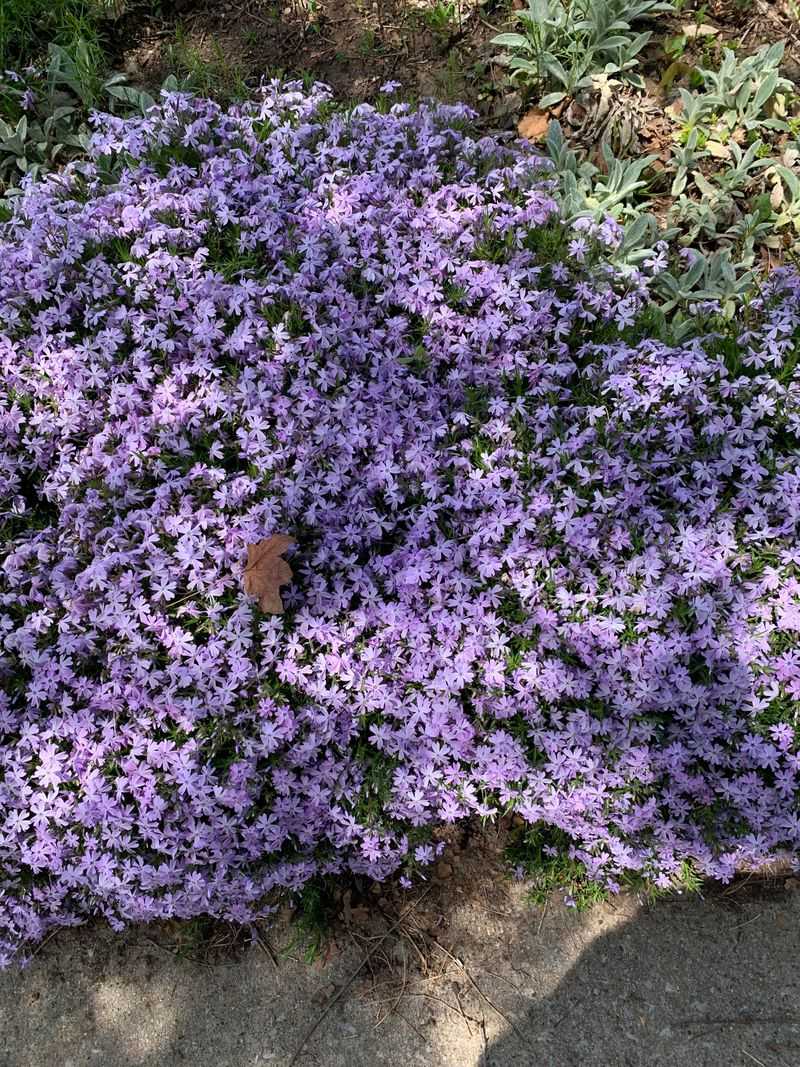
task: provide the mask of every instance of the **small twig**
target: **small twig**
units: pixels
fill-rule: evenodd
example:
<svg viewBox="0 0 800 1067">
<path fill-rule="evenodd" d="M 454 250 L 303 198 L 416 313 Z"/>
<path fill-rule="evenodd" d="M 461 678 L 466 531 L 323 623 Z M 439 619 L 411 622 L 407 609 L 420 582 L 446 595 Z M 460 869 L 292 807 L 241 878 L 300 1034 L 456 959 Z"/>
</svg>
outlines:
<svg viewBox="0 0 800 1067">
<path fill-rule="evenodd" d="M 253 9 L 248 9 L 235 2 L 232 6 L 239 15 L 269 29 L 274 31 L 276 27 L 276 20 L 266 18 L 258 14 Z"/>
<path fill-rule="evenodd" d="M 275 953 L 268 941 L 256 927 L 255 932 L 256 943 L 269 958 L 277 971 L 279 968 L 279 963 Z"/>
<path fill-rule="evenodd" d="M 392 1016 L 397 1010 L 399 1004 L 406 990 L 407 984 L 407 967 L 405 959 L 403 961 L 403 973 L 401 987 L 399 992 L 394 1000 L 390 1009 L 379 1020 L 374 1028 L 376 1031 L 381 1024 L 388 1018 Z"/>
<path fill-rule="evenodd" d="M 762 917 L 763 913 L 759 913 L 758 915 L 754 916 L 747 920 L 741 923 L 735 925 L 731 927 L 731 930 L 738 930 L 754 922 L 758 919 Z"/>
<path fill-rule="evenodd" d="M 541 917 L 538 926 L 537 932 L 537 936 L 540 936 L 547 912 L 549 901 L 546 901 L 543 907 Z"/>
<path fill-rule="evenodd" d="M 445 970 L 437 974 L 418 977 L 412 979 L 415 985 L 441 981 L 449 975 L 448 965 L 445 965 Z M 389 986 L 396 987 L 397 979 L 391 978 L 376 983 L 364 996 L 364 1000 L 371 996 L 374 999 L 378 999 L 377 994 L 381 988 Z M 383 999 L 391 999 L 391 994 L 389 997 Z"/>
<path fill-rule="evenodd" d="M 322 1012 L 304 1035 L 294 1054 L 288 1062 L 287 1067 L 293 1067 L 308 1042 L 335 1005 L 342 997 L 383 942 L 422 901 L 430 891 L 429 886 L 402 914 L 386 931 L 377 942 L 364 956 L 358 966 L 338 991 L 330 1000 Z"/>
<path fill-rule="evenodd" d="M 778 1026 L 797 1025 L 800 1021 L 800 1016 L 766 1016 L 762 1017 L 752 1016 L 740 1016 L 742 1017 L 703 1019 L 681 1019 L 678 1025 L 705 1028 L 711 1028 L 729 1026 Z M 695 1040 L 702 1035 L 698 1034 L 689 1039 Z"/>
<path fill-rule="evenodd" d="M 495 26 L 485 18 L 481 15 L 478 15 L 479 22 L 496 34 L 502 32 L 500 27 Z"/>
<path fill-rule="evenodd" d="M 175 958 L 179 958 L 179 953 L 174 949 L 160 943 L 151 937 L 144 935 L 143 940 L 152 946 L 163 952 Z"/>
<path fill-rule="evenodd" d="M 30 955 L 31 960 L 37 956 L 42 950 L 60 931 L 63 927 L 56 927 L 39 943 Z"/>
<path fill-rule="evenodd" d="M 747 1051 L 746 1049 L 742 1048 L 742 1053 L 755 1063 L 759 1065 L 759 1067 L 766 1067 L 766 1065 L 759 1059 Z"/>
<path fill-rule="evenodd" d="M 519 1029 L 511 1018 L 504 1013 L 487 995 L 478 985 L 462 961 L 458 959 L 433 936 L 429 934 L 431 942 L 439 948 L 448 958 L 452 960 L 463 973 L 471 985 L 486 1004 L 501 1018 L 508 1024 L 518 1037 L 527 1047 L 530 1043 L 527 1038 Z"/>
<path fill-rule="evenodd" d="M 466 1015 L 462 1006 L 459 1002 L 457 1007 L 438 995 L 414 990 L 410 990 L 405 995 L 409 998 L 417 998 L 429 1000 L 442 1005 L 450 1011 L 462 1018 L 471 1034 L 471 1031 L 469 1027 L 468 1020 L 478 1024 L 479 1020 L 474 1017 Z M 385 998 L 388 1000 L 393 998 Z"/>
<path fill-rule="evenodd" d="M 472 1030 L 469 1024 L 469 1018 L 466 1014 L 462 1005 L 458 991 L 454 985 L 453 991 L 460 1011 L 470 1036 L 472 1036 Z"/>
<path fill-rule="evenodd" d="M 398 1010 L 394 1013 L 412 1029 L 423 1042 L 423 1043 L 428 1044 L 429 1042 L 428 1038 L 412 1023 Z"/>
<path fill-rule="evenodd" d="M 518 996 L 528 1000 L 528 995 L 523 992 L 517 985 L 504 976 L 487 970 L 485 973 L 490 976 L 495 978 L 503 982 L 516 992 Z"/>
<path fill-rule="evenodd" d="M 751 881 L 753 877 L 752 872 L 747 872 L 746 876 L 743 879 L 732 882 L 730 886 L 726 887 L 720 895 L 724 897 L 735 895 Z"/>
<path fill-rule="evenodd" d="M 403 931 L 405 941 L 412 946 L 418 957 L 423 971 L 427 972 L 428 968 L 428 964 L 423 953 L 417 945 L 412 934 L 416 932 L 409 929 Z M 390 918 L 383 909 L 379 907 L 380 914 L 388 924 Z"/>
</svg>

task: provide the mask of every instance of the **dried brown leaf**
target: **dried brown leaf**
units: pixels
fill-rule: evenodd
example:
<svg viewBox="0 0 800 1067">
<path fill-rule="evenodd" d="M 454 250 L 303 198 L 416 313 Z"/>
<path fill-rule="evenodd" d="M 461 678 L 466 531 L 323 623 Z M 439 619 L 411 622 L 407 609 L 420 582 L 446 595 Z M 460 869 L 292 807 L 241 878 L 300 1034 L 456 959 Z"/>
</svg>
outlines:
<svg viewBox="0 0 800 1067">
<path fill-rule="evenodd" d="M 785 193 L 783 185 L 779 178 L 777 179 L 770 193 L 770 204 L 773 209 L 777 211 L 783 203 L 785 198 Z"/>
<path fill-rule="evenodd" d="M 549 120 L 548 112 L 536 107 L 534 107 L 525 114 L 520 120 L 518 124 L 518 132 L 521 137 L 533 142 L 538 142 L 544 140 L 548 130 Z"/>
<path fill-rule="evenodd" d="M 705 146 L 706 150 L 716 159 L 727 160 L 731 159 L 731 150 L 727 145 L 719 141 L 713 140 L 708 140 Z"/>
<path fill-rule="evenodd" d="M 247 562 L 243 576 L 243 585 L 245 593 L 256 598 L 262 611 L 273 614 L 282 614 L 284 609 L 279 590 L 292 579 L 293 573 L 288 562 L 280 557 L 295 543 L 294 539 L 284 534 L 275 534 L 256 543 L 247 545 Z"/>
<path fill-rule="evenodd" d="M 684 35 L 690 39 L 695 39 L 701 37 L 717 36 L 720 32 L 718 28 L 706 23 L 701 24 L 693 23 L 685 23 L 681 28 Z"/>
</svg>

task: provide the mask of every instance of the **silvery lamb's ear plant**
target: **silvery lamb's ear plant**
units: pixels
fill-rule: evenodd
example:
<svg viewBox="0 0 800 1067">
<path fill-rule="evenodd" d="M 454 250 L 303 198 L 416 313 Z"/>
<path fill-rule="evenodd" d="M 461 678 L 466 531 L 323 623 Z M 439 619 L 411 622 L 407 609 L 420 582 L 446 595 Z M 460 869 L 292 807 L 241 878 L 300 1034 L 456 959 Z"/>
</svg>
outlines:
<svg viewBox="0 0 800 1067">
<path fill-rule="evenodd" d="M 674 227 L 663 228 L 653 214 L 641 213 L 622 224 L 622 240 L 612 257 L 614 263 L 623 266 L 637 267 L 649 261 L 654 261 L 663 254 L 678 230 Z"/>
<path fill-rule="evenodd" d="M 157 101 L 147 92 L 129 85 L 127 75 L 117 72 L 100 81 L 95 80 L 86 42 L 80 41 L 73 52 L 55 44 L 50 44 L 46 74 L 51 96 L 55 96 L 59 91 L 68 90 L 81 102 L 85 111 L 104 105 L 112 112 L 119 109 L 115 106 L 117 101 L 127 105 L 124 112 L 137 111 L 143 113 Z"/>
<path fill-rule="evenodd" d="M 30 71 L 25 78 L 11 79 L 7 77 L 0 82 L 0 188 L 6 189 L 6 196 L 13 195 L 17 183 L 23 175 L 36 176 L 85 151 L 88 145 L 88 132 L 84 123 L 84 112 L 72 94 L 53 88 L 44 72 Z"/>
<path fill-rule="evenodd" d="M 670 191 L 671 197 L 679 197 L 685 190 L 690 177 L 690 172 L 694 172 L 703 154 L 698 148 L 699 138 L 699 131 L 696 127 L 691 129 L 686 140 L 685 144 L 673 147 L 671 158 L 672 167 L 676 169 Z"/>
<path fill-rule="evenodd" d="M 85 151 L 88 145 L 88 134 L 79 128 L 75 133 L 75 124 L 72 120 L 74 109 L 67 107 L 57 107 L 41 122 L 31 121 L 23 114 L 14 127 L 0 118 L 0 181 L 6 186 L 14 186 L 21 175 L 38 176 L 41 172 L 51 169 L 69 156 Z"/>
<path fill-rule="evenodd" d="M 652 154 L 633 160 L 626 160 L 615 157 L 609 146 L 603 142 L 602 153 L 607 173 L 597 172 L 589 202 L 596 204 L 597 209 L 618 218 L 638 214 L 639 210 L 635 205 L 638 193 L 647 187 L 648 183 L 643 174 L 658 157 Z"/>
<path fill-rule="evenodd" d="M 784 53 L 784 42 L 778 42 L 770 46 L 763 46 L 756 54 L 739 60 L 731 49 L 725 49 L 719 70 L 697 68 L 704 81 L 706 103 L 718 116 L 718 122 L 730 131 L 738 127 L 748 130 L 762 126 L 777 129 L 785 129 L 786 125 L 782 120 L 774 119 L 764 114 L 765 106 L 777 92 L 791 91 L 794 85 L 778 72 Z"/>
<path fill-rule="evenodd" d="M 680 143 L 687 144 L 692 134 L 701 135 L 696 131 L 703 131 L 703 136 L 707 137 L 706 120 L 710 118 L 713 112 L 713 106 L 706 94 L 693 93 L 681 87 L 679 91 L 680 111 L 667 110 L 681 125 L 681 130 L 679 136 Z"/>
<path fill-rule="evenodd" d="M 513 77 L 540 90 L 551 89 L 540 100 L 541 107 L 551 106 L 581 89 L 591 87 L 593 75 L 601 73 L 622 75 L 630 82 L 641 85 L 641 78 L 634 73 L 639 54 L 651 38 L 650 31 L 634 32 L 631 25 L 643 17 L 673 9 L 672 4 L 657 0 L 556 0 L 528 0 L 528 8 L 513 14 L 522 32 L 503 33 L 493 38 L 492 43 L 505 49 L 497 61 L 508 67 Z"/>
<path fill-rule="evenodd" d="M 796 149 L 790 149 L 785 151 L 780 161 L 768 161 L 771 165 L 766 173 L 772 180 L 772 191 L 770 195 L 770 203 L 774 211 L 772 222 L 779 229 L 791 227 L 795 234 L 800 235 L 800 152 Z"/>
<path fill-rule="evenodd" d="M 734 262 L 728 249 L 705 254 L 687 249 L 683 255 L 689 264 L 685 270 L 676 272 L 668 270 L 658 274 L 653 283 L 653 288 L 663 312 L 678 311 L 679 315 L 676 324 L 680 327 L 684 312 L 696 305 L 712 304 L 717 306 L 724 317 L 730 319 L 735 315 L 738 300 L 751 290 L 755 280 L 753 272 L 743 262 Z M 682 328 L 685 333 L 691 332 L 691 323 L 687 322 Z"/>
<path fill-rule="evenodd" d="M 585 159 L 581 159 L 576 151 L 571 147 L 563 134 L 563 130 L 560 123 L 556 120 L 551 120 L 548 125 L 548 129 L 544 144 L 547 156 L 553 162 L 555 173 L 572 173 L 577 176 L 579 175 L 588 179 L 597 171 L 596 167 Z"/>
<path fill-rule="evenodd" d="M 3 194 L 2 205 L 19 193 L 17 182 L 25 175 L 36 177 L 62 165 L 87 151 L 90 135 L 88 122 L 89 112 L 93 107 L 119 114 L 143 114 L 156 103 L 151 94 L 127 84 L 125 74 L 113 74 L 97 84 L 93 79 L 89 53 L 80 41 L 74 54 L 58 45 L 51 45 L 46 66 L 40 69 L 32 68 L 22 75 L 0 79 L 0 190 Z M 164 89 L 176 89 L 181 87 L 173 76 L 164 83 Z"/>
<path fill-rule="evenodd" d="M 767 195 L 761 195 L 756 200 L 752 210 L 738 220 L 721 235 L 721 240 L 728 242 L 731 246 L 739 249 L 740 262 L 750 268 L 755 261 L 756 246 L 763 245 L 769 248 L 780 247 L 781 239 L 774 231 L 774 215 Z"/>
<path fill-rule="evenodd" d="M 758 173 L 766 169 L 771 161 L 760 155 L 764 143 L 757 140 L 744 151 L 733 141 L 727 146 L 730 162 L 716 171 L 705 174 L 696 166 L 690 171 L 693 187 L 701 196 L 697 200 L 682 191 L 688 186 L 687 161 L 691 157 L 695 163 L 709 155 L 706 151 L 691 152 L 686 149 L 677 151 L 678 171 L 672 185 L 672 194 L 677 197 L 670 213 L 671 218 L 682 221 L 685 225 L 680 243 L 690 244 L 700 235 L 715 239 L 721 227 L 730 227 L 742 213 L 738 203 L 755 184 Z"/>
<path fill-rule="evenodd" d="M 608 174 L 603 174 L 600 169 L 569 146 L 559 122 L 551 120 L 544 145 L 548 157 L 553 163 L 553 174 L 558 186 L 558 201 L 563 219 L 570 223 L 583 216 L 599 221 L 608 216 L 616 219 L 622 227 L 622 237 L 618 247 L 607 254 L 617 266 L 631 267 L 657 256 L 656 245 L 671 240 L 678 231 L 673 228 L 662 229 L 653 215 L 634 205 L 635 197 L 648 184 L 641 175 L 655 159 L 652 155 L 639 160 L 626 161 L 615 158 L 608 145 L 602 147 Z"/>
<path fill-rule="evenodd" d="M 563 211 L 567 219 L 589 214 L 599 217 L 610 215 L 617 219 L 639 213 L 633 205 L 636 194 L 647 186 L 647 180 L 641 176 L 657 157 L 650 155 L 634 160 L 618 159 L 606 143 L 601 146 L 606 173 L 586 159 L 581 160 L 576 152 L 566 143 L 560 123 L 554 119 L 549 125 L 545 145 L 547 155 L 554 165 L 554 173 L 559 180 Z"/>
<path fill-rule="evenodd" d="M 766 147 L 762 139 L 755 139 L 744 151 L 736 141 L 730 141 L 727 147 L 730 162 L 712 174 L 712 181 L 724 194 L 734 197 L 742 197 L 748 189 L 752 188 L 759 173 L 769 167 L 771 160 L 763 155 Z"/>
<path fill-rule="evenodd" d="M 669 211 L 669 217 L 680 231 L 679 244 L 683 246 L 693 246 L 700 237 L 713 241 L 717 236 L 721 227 L 735 221 L 731 215 L 732 202 L 716 195 L 697 199 L 684 193 L 677 197 Z"/>
</svg>

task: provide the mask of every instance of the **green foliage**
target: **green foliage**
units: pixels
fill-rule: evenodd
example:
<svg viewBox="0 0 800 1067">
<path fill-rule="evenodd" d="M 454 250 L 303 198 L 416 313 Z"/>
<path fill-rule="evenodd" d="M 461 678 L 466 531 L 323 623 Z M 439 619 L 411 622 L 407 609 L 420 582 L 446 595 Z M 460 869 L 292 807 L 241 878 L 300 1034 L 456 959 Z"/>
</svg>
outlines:
<svg viewBox="0 0 800 1067">
<path fill-rule="evenodd" d="M 560 124 L 554 120 L 549 125 L 545 148 L 561 181 L 561 197 L 565 218 L 571 220 L 583 215 L 590 215 L 598 219 L 608 215 L 616 218 L 637 214 L 634 205 L 648 184 L 643 174 L 656 158 L 653 154 L 634 160 L 622 160 L 615 158 L 608 145 L 604 143 L 601 148 L 605 170 L 580 157 L 566 142 Z"/>
<path fill-rule="evenodd" d="M 30 69 L 18 80 L 0 80 L 0 191 L 6 199 L 0 201 L 0 207 L 18 192 L 18 183 L 24 175 L 40 176 L 85 153 L 90 133 L 88 118 L 90 111 L 99 108 L 119 114 L 143 113 L 156 102 L 150 94 L 127 84 L 124 74 L 114 74 L 103 77 L 98 74 L 99 65 L 92 45 L 80 39 L 72 49 L 51 43 L 44 67 Z M 167 87 L 178 87 L 173 78 Z"/>
<path fill-rule="evenodd" d="M 568 857 L 571 841 L 568 835 L 554 827 L 543 824 L 518 828 L 512 835 L 507 851 L 508 860 L 518 873 L 526 877 L 529 897 L 533 904 L 544 905 L 554 892 L 560 892 L 580 910 L 601 902 L 608 898 L 609 893 L 590 878 L 583 864 Z"/>
<path fill-rule="evenodd" d="M 434 4 L 421 10 L 420 14 L 423 21 L 433 32 L 443 36 L 451 34 L 458 24 L 459 18 L 459 12 L 456 0 L 437 0 Z"/>
<path fill-rule="evenodd" d="M 702 98 L 707 111 L 717 116 L 717 124 L 730 132 L 740 126 L 749 129 L 764 125 L 774 125 L 776 120 L 764 117 L 764 108 L 777 92 L 793 90 L 792 83 L 780 75 L 779 69 L 784 53 L 784 42 L 778 42 L 769 46 L 765 46 L 751 56 L 738 61 L 732 49 L 724 49 L 722 62 L 718 70 L 698 68 L 703 81 L 705 91 Z"/>
<path fill-rule="evenodd" d="M 605 172 L 589 160 L 581 158 L 566 142 L 560 124 L 553 120 L 549 126 L 544 148 L 553 164 L 558 183 L 558 197 L 564 221 L 571 222 L 581 217 L 590 217 L 598 221 L 609 215 L 623 223 L 623 241 L 614 259 L 618 264 L 637 265 L 654 255 L 656 243 L 673 234 L 660 231 L 655 218 L 643 209 L 642 202 L 648 183 L 645 174 L 656 157 L 648 156 L 635 160 L 616 159 L 606 143 L 602 147 Z"/>
<path fill-rule="evenodd" d="M 497 60 L 510 70 L 512 76 L 539 91 L 551 89 L 540 101 L 541 107 L 549 106 L 591 84 L 593 76 L 601 73 L 622 75 L 633 84 L 642 84 L 640 76 L 634 74 L 639 54 L 651 38 L 650 31 L 634 32 L 631 25 L 646 16 L 672 9 L 672 4 L 660 0 L 528 0 L 528 8 L 515 13 L 514 20 L 520 24 L 521 32 L 502 33 L 492 39 L 492 43 L 506 50 Z"/>
<path fill-rule="evenodd" d="M 336 911 L 335 893 L 336 887 L 332 879 L 317 878 L 303 887 L 296 895 L 292 926 L 292 937 L 282 954 L 287 955 L 296 950 L 300 951 L 306 963 L 313 963 L 320 955 L 323 947 L 330 933 L 330 927 Z"/>
<path fill-rule="evenodd" d="M 538 906 L 544 906 L 554 893 L 561 894 L 567 902 L 578 910 L 584 910 L 608 899 L 610 894 L 590 877 L 585 865 L 569 855 L 572 845 L 570 837 L 560 829 L 541 823 L 534 826 L 521 826 L 512 831 L 507 849 L 507 859 L 516 872 L 526 880 L 529 899 Z M 658 889 L 646 874 L 628 876 L 621 887 L 641 894 L 651 901 L 671 893 L 700 892 L 703 882 L 690 863 L 683 862 L 675 873 L 670 886 Z"/>
<path fill-rule="evenodd" d="M 696 304 L 709 303 L 718 303 L 725 318 L 732 318 L 738 304 L 752 288 L 755 280 L 753 272 L 742 262 L 734 262 L 728 249 L 705 255 L 695 251 L 684 269 L 676 272 L 668 270 L 658 275 L 655 281 L 655 289 L 662 310 L 667 313 Z"/>
<path fill-rule="evenodd" d="M 772 162 L 768 174 L 773 180 L 773 190 L 769 201 L 775 212 L 773 221 L 776 228 L 790 227 L 796 235 L 800 236 L 800 170 L 798 166 L 800 155 L 797 150 L 792 150 L 790 155 L 785 154 L 782 161 Z M 790 161 L 795 166 L 790 166 Z"/>
<path fill-rule="evenodd" d="M 93 60 L 97 65 L 93 73 L 98 74 L 106 64 L 100 48 L 100 23 L 107 10 L 102 0 L 0 0 L 0 69 L 18 69 L 40 60 L 46 55 L 49 44 L 54 43 L 72 49 L 81 41 L 88 42 Z"/>
<path fill-rule="evenodd" d="M 785 93 L 789 83 L 778 73 L 784 46 L 779 42 L 741 60 L 726 48 L 719 70 L 701 69 L 697 91 L 680 89 L 673 115 L 679 125 L 669 158 L 660 160 L 658 174 L 650 168 L 656 157 L 616 158 L 606 143 L 601 144 L 600 160 L 591 161 L 568 143 L 558 122 L 551 122 L 544 148 L 554 166 L 563 218 L 569 222 L 586 215 L 598 221 L 609 214 L 624 226 L 624 239 L 614 258 L 616 262 L 634 267 L 652 259 L 658 246 L 669 249 L 669 265 L 652 279 L 651 291 L 671 320 L 675 338 L 692 331 L 698 308 L 713 305 L 728 319 L 754 282 L 760 246 L 792 253 L 800 234 L 800 140 L 787 144 L 785 134 L 800 134 L 800 119 L 787 114 L 793 99 Z M 671 201 L 658 222 L 649 209 L 650 196 L 668 190 Z"/>
</svg>

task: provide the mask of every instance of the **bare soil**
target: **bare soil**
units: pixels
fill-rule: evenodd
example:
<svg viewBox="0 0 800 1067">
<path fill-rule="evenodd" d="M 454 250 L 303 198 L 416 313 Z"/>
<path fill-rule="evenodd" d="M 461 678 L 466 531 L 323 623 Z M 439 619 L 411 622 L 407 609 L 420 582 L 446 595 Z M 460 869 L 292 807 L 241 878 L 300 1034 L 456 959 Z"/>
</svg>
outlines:
<svg viewBox="0 0 800 1067">
<path fill-rule="evenodd" d="M 113 34 L 117 57 L 132 76 L 156 87 L 183 56 L 204 62 L 220 76 L 256 84 L 262 77 L 280 74 L 292 77 L 307 75 L 331 85 L 342 99 L 356 101 L 374 99 L 381 85 L 390 80 L 400 82 L 404 99 L 434 96 L 447 101 L 464 100 L 489 111 L 499 92 L 500 73 L 490 65 L 488 41 L 499 29 L 503 5 L 497 0 L 387 0 L 178 0 L 157 16 L 132 6 L 118 21 Z"/>
<path fill-rule="evenodd" d="M 460 100 L 472 105 L 489 124 L 512 125 L 530 103 L 525 93 L 509 83 L 503 69 L 493 62 L 497 49 L 489 43 L 495 34 L 509 28 L 511 10 L 524 6 L 523 0 L 192 0 L 166 0 L 154 9 L 152 0 L 128 0 L 120 16 L 110 26 L 113 58 L 137 81 L 155 88 L 177 67 L 205 73 L 219 93 L 243 83 L 255 86 L 263 76 L 306 76 L 329 83 L 341 99 L 353 101 L 374 100 L 382 83 L 398 81 L 404 99 L 431 97 L 450 102 Z M 730 43 L 743 55 L 764 44 L 783 39 L 788 42 L 783 74 L 800 86 L 800 25 L 795 0 L 710 0 L 700 8 L 695 4 L 672 16 L 659 16 L 653 38 L 642 57 L 642 69 L 648 84 L 643 107 L 649 112 L 643 150 L 662 148 L 673 127 L 663 116 L 664 106 L 697 64 L 712 65 Z M 674 70 L 663 44 L 693 24 L 715 27 L 717 34 L 691 37 Z"/>
</svg>

